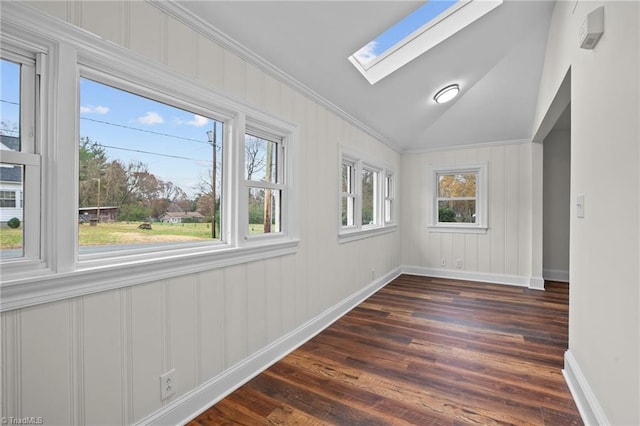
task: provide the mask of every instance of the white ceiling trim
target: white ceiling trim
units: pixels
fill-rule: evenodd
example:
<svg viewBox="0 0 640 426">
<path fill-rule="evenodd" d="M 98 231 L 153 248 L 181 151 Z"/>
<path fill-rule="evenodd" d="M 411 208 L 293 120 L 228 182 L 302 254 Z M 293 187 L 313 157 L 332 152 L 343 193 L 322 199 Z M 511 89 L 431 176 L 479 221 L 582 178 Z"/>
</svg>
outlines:
<svg viewBox="0 0 640 426">
<path fill-rule="evenodd" d="M 484 142 L 450 146 L 443 146 L 430 148 L 416 149 L 409 149 L 402 152 L 404 154 L 417 154 L 434 152 L 463 150 L 468 149 L 473 149 L 496 146 L 512 145 L 527 144 L 532 142 L 532 138 L 526 138 L 524 139 L 520 139 L 497 141 Z"/>
<path fill-rule="evenodd" d="M 167 1 L 159 0 L 145 0 L 165 13 L 181 22 L 202 35 L 208 38 L 237 55 L 242 59 L 256 66 L 264 72 L 282 81 L 328 109 L 397 152 L 403 152 L 398 144 L 381 134 L 339 107 L 282 70 L 211 25 L 172 0 Z"/>
</svg>

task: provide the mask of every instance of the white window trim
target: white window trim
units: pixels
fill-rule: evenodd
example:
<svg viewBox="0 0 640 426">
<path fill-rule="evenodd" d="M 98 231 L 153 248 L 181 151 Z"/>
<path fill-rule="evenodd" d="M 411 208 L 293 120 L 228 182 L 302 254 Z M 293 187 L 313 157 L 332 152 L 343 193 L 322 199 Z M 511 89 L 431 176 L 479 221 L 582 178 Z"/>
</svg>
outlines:
<svg viewBox="0 0 640 426">
<path fill-rule="evenodd" d="M 42 192 L 42 208 L 36 210 L 41 224 L 38 260 L 2 261 L 0 312 L 116 288 L 126 287 L 156 280 L 295 253 L 299 242 L 298 219 L 298 126 L 269 115 L 247 104 L 227 97 L 160 64 L 144 58 L 126 49 L 103 40 L 85 31 L 20 4 L 11 2 L 2 5 L 1 42 L 19 45 L 48 59 L 41 83 L 42 97 L 41 107 L 42 113 L 38 120 L 39 148 L 42 154 L 41 169 L 35 181 Z M 188 110 L 202 111 L 208 116 L 225 119 L 225 136 L 228 142 L 225 151 L 223 220 L 232 220 L 223 230 L 222 241 L 177 245 L 165 250 L 136 249 L 118 253 L 78 256 L 77 233 L 78 148 L 79 120 L 78 112 L 79 76 L 100 76 L 103 83 L 112 79 L 136 88 L 135 93 L 147 93 L 157 100 L 170 99 L 169 105 L 188 105 Z M 247 208 L 239 201 L 243 180 L 243 140 L 247 123 L 281 135 L 286 141 L 286 212 L 286 228 L 274 238 L 245 239 L 243 222 L 234 218 L 246 215 Z M 33 162 L 40 161 L 40 156 L 35 153 L 22 156 Z M 53 95 L 65 92 L 65 97 Z"/>
<path fill-rule="evenodd" d="M 344 149 L 340 149 L 339 155 L 338 180 L 338 186 L 337 190 L 338 198 L 338 210 L 337 215 L 338 237 L 340 243 L 344 243 L 389 233 L 397 230 L 397 225 L 395 221 L 387 222 L 384 219 L 384 176 L 391 175 L 395 181 L 395 172 L 389 167 L 378 165 Z M 354 168 L 355 189 L 354 226 L 342 226 L 342 199 L 344 194 L 342 190 L 342 165 L 349 162 Z M 376 190 L 374 198 L 376 202 L 374 206 L 375 215 L 378 223 L 374 224 L 362 224 L 362 173 L 363 169 L 371 170 L 377 173 Z M 394 211 L 391 219 L 395 217 Z"/>
<path fill-rule="evenodd" d="M 396 203 L 395 201 L 396 195 L 395 178 L 395 174 L 387 170 L 384 175 L 382 185 L 383 183 L 382 194 L 383 192 L 382 209 L 383 218 L 385 225 L 394 224 L 396 216 L 395 207 Z M 390 210 L 389 215 L 392 220 L 386 221 L 386 203 L 388 200 L 390 203 Z M 390 182 L 389 186 L 388 195 L 385 190 L 386 186 L 386 179 L 389 178 Z"/>
<path fill-rule="evenodd" d="M 289 222 L 295 221 L 296 215 L 291 208 L 290 189 L 296 183 L 292 181 L 290 171 L 294 166 L 294 162 L 290 160 L 292 148 L 295 156 L 295 148 L 297 144 L 295 140 L 296 136 L 294 129 L 281 126 L 275 126 L 272 119 L 270 123 L 256 117 L 248 117 L 245 132 L 242 136 L 242 179 L 244 189 L 241 194 L 241 205 L 244 211 L 239 225 L 242 231 L 245 246 L 255 245 L 271 241 L 277 241 L 287 237 L 290 231 L 298 228 Z M 248 191 L 249 187 L 281 190 L 280 209 L 280 231 L 266 234 L 256 234 L 250 235 L 247 230 L 248 224 Z M 245 135 L 246 133 L 277 143 L 276 170 L 277 170 L 276 183 L 271 183 L 246 180 L 244 174 Z"/>
<path fill-rule="evenodd" d="M 47 57 L 43 53 L 47 48 L 40 46 L 36 47 L 29 43 L 29 39 L 24 40 L 19 37 L 2 37 L 2 58 L 21 64 L 20 79 L 21 83 L 20 98 L 20 129 L 21 151 L 2 151 L 2 162 L 23 166 L 22 182 L 23 204 L 23 256 L 13 259 L 3 259 L 3 274 L 17 271 L 36 270 L 43 268 L 41 246 L 44 239 L 41 232 L 42 227 L 41 200 L 43 190 L 40 185 L 43 168 L 41 156 L 42 140 L 40 129 L 43 124 L 44 115 L 41 109 L 47 98 L 46 81 L 40 81 L 42 70 L 46 68 Z"/>
<path fill-rule="evenodd" d="M 428 168 L 430 184 L 429 188 L 431 192 L 428 198 L 430 203 L 431 217 L 431 222 L 429 226 L 429 232 L 462 233 L 486 233 L 488 228 L 488 219 L 487 215 L 488 205 L 488 195 L 487 176 L 488 162 L 450 166 L 436 167 L 432 166 Z M 476 224 L 462 223 L 438 222 L 438 198 L 437 194 L 438 182 L 438 175 L 445 174 L 461 174 L 464 173 L 477 173 L 476 215 Z"/>
</svg>

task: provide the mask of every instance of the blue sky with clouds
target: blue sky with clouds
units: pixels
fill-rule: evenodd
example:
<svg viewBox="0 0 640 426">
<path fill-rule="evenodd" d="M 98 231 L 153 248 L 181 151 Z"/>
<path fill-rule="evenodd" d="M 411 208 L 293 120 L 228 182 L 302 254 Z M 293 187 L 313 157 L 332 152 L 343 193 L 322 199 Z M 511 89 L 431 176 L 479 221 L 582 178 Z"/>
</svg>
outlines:
<svg viewBox="0 0 640 426">
<path fill-rule="evenodd" d="M 109 159 L 119 159 L 123 162 L 140 161 L 148 165 L 150 171 L 164 181 L 170 181 L 179 186 L 188 194 L 194 194 L 201 178 L 205 178 L 212 167 L 212 148 L 208 141 L 207 131 L 213 130 L 213 120 L 193 113 L 176 108 L 86 79 L 81 79 L 80 88 L 80 137 L 87 137 L 105 147 Z M 217 141 L 220 148 L 222 139 L 222 126 L 219 122 L 217 126 Z"/>
<path fill-rule="evenodd" d="M 365 66 L 374 59 L 424 25 L 453 5 L 459 0 L 432 0 L 427 2 L 398 22 L 390 27 L 358 51 L 354 55 L 361 65 Z"/>
<path fill-rule="evenodd" d="M 212 165 L 212 148 L 208 141 L 207 131 L 213 130 L 213 120 L 202 116 L 157 102 L 86 79 L 80 79 L 80 137 L 87 137 L 104 146 L 110 160 L 118 159 L 125 164 L 134 161 L 140 161 L 148 165 L 149 171 L 164 181 L 170 181 L 181 188 L 189 195 L 197 194 L 197 186 L 201 179 L 207 177 Z M 18 136 L 14 129 L 18 129 L 19 115 L 19 65 L 2 59 L 0 63 L 1 86 L 0 91 L 0 114 L 2 122 L 9 125 L 2 130 L 11 135 Z M 222 124 L 216 125 L 218 146 L 222 145 Z"/>
</svg>

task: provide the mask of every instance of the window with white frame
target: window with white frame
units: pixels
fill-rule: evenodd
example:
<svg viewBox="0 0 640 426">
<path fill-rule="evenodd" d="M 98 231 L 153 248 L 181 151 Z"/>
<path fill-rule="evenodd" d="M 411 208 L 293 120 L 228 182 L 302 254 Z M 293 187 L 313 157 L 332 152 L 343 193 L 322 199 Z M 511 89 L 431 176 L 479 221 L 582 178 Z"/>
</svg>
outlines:
<svg viewBox="0 0 640 426">
<path fill-rule="evenodd" d="M 0 191 L 0 208 L 14 208 L 17 206 L 16 201 L 16 196 L 17 192 L 15 191 Z"/>
<path fill-rule="evenodd" d="M 0 259 L 39 261 L 40 230 L 40 169 L 41 161 L 36 136 L 36 126 L 40 96 L 39 76 L 37 71 L 38 61 L 44 61 L 43 55 L 15 46 L 2 45 L 0 68 L 0 118 L 1 122 L 0 139 L 2 158 L 0 165 L 0 231 L 2 235 L 0 251 Z"/>
<path fill-rule="evenodd" d="M 394 226 L 393 172 L 377 166 L 351 155 L 341 154 L 340 181 L 340 229 L 339 233 L 342 237 L 356 234 L 361 231 L 367 233 L 377 230 L 383 230 Z"/>
<path fill-rule="evenodd" d="M 386 224 L 393 223 L 394 221 L 394 200 L 395 196 L 394 179 L 391 173 L 387 172 L 384 176 L 384 220 Z"/>
<path fill-rule="evenodd" d="M 379 197 L 378 190 L 379 172 L 376 170 L 366 166 L 363 166 L 361 172 L 361 211 L 362 217 L 361 224 L 364 226 L 369 226 L 380 225 L 379 218 Z"/>
<path fill-rule="evenodd" d="M 285 156 L 284 141 L 282 137 L 263 132 L 256 129 L 249 129 L 244 138 L 244 157 L 245 183 L 247 190 L 247 208 L 248 214 L 247 237 L 258 234 L 269 234 L 283 232 L 283 204 L 286 200 L 285 169 Z"/>
<path fill-rule="evenodd" d="M 455 167 L 431 168 L 433 190 L 432 207 L 433 221 L 431 226 L 433 230 L 462 231 L 486 231 L 487 227 L 486 176 L 486 163 Z"/>
<path fill-rule="evenodd" d="M 297 248 L 297 126 L 215 92 L 200 83 L 152 63 L 127 50 L 58 22 L 53 33 L 65 35 L 62 44 L 45 35 L 38 25 L 14 17 L 1 29 L 1 108 L 0 215 L 2 283 L 2 310 L 85 293 L 125 282 L 133 284 L 148 280 L 150 275 L 161 277 L 194 272 L 262 258 L 291 254 Z M 20 226 L 14 230 L 3 225 L 6 215 L 20 219 Z M 253 161 L 244 155 L 254 149 Z M 10 5 L 4 12 L 15 13 Z"/>
<path fill-rule="evenodd" d="M 195 113 L 186 109 L 136 94 L 131 87 L 126 90 L 117 87 L 115 81 L 109 84 L 83 77 L 80 80 L 80 102 L 79 113 L 80 133 L 78 153 L 79 173 L 79 225 L 78 242 L 81 254 L 129 248 L 160 246 L 219 240 L 221 235 L 220 204 L 222 197 L 222 164 L 224 141 L 224 123 L 203 112 Z M 93 75 L 87 69 L 84 74 Z"/>
<path fill-rule="evenodd" d="M 344 158 L 341 167 L 341 227 L 351 227 L 355 226 L 356 191 L 355 168 L 355 163 Z"/>
</svg>

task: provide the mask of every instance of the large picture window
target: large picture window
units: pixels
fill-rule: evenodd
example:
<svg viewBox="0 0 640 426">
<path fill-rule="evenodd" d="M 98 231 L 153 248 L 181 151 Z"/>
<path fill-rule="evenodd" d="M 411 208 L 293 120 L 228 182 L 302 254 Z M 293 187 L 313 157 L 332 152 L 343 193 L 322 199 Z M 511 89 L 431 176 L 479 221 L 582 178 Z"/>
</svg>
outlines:
<svg viewBox="0 0 640 426">
<path fill-rule="evenodd" d="M 221 175 L 224 142 L 223 133 L 224 123 L 213 118 L 154 100 L 83 77 L 80 81 L 79 195 L 78 232 L 80 253 L 103 251 L 135 247 L 186 243 L 220 239 L 220 204 L 222 184 Z"/>
<path fill-rule="evenodd" d="M 433 218 L 432 229 L 442 229 L 470 231 L 486 231 L 486 164 L 480 164 L 451 168 L 432 168 L 433 200 Z"/>
</svg>

